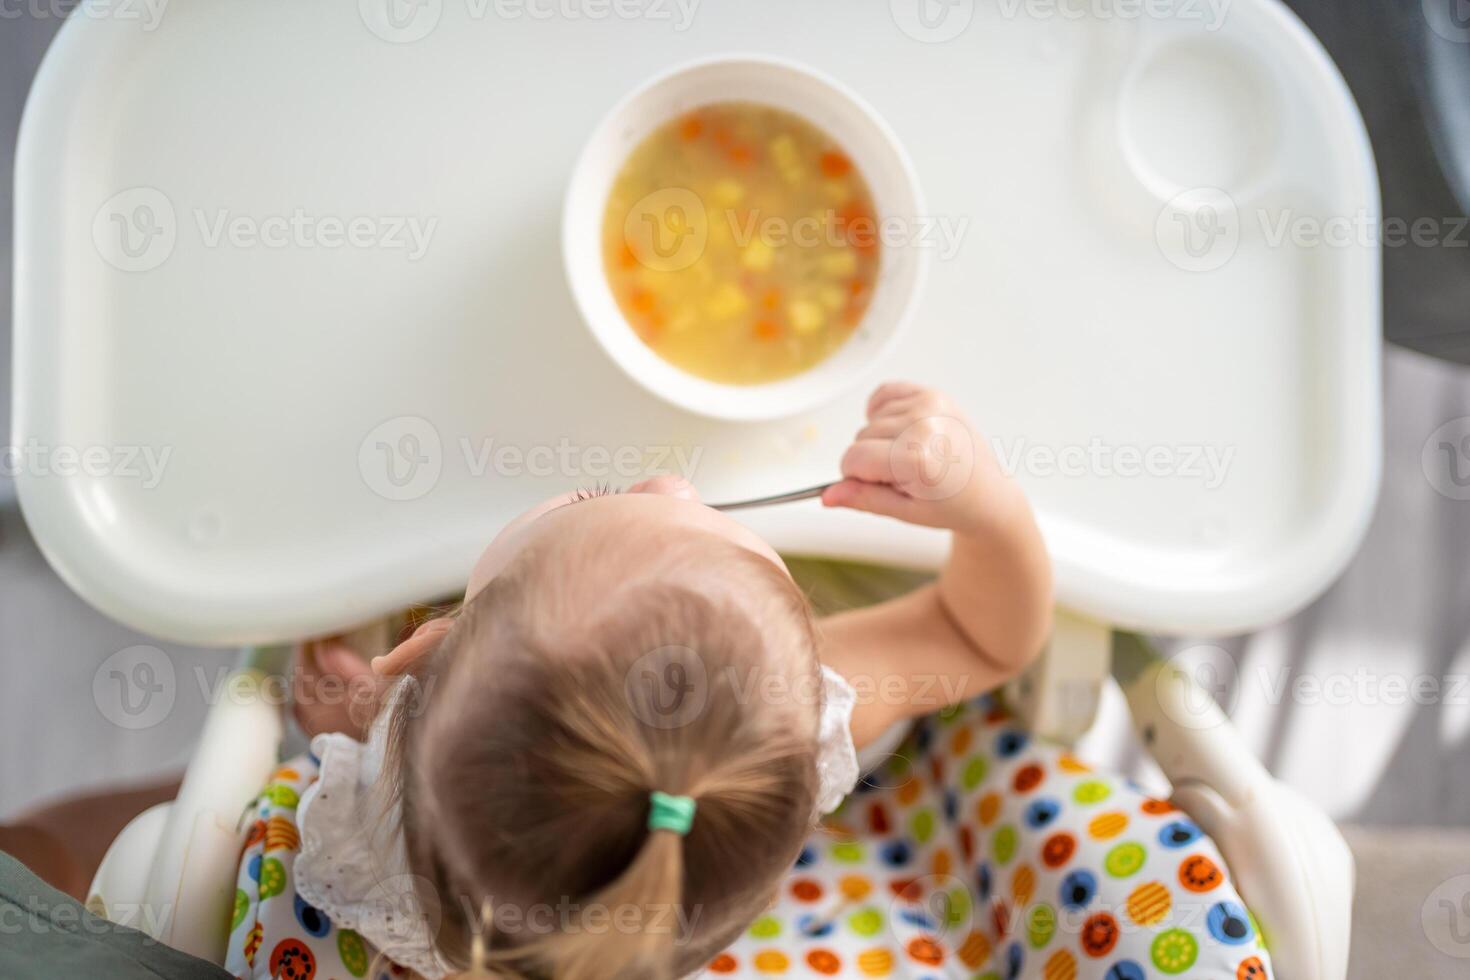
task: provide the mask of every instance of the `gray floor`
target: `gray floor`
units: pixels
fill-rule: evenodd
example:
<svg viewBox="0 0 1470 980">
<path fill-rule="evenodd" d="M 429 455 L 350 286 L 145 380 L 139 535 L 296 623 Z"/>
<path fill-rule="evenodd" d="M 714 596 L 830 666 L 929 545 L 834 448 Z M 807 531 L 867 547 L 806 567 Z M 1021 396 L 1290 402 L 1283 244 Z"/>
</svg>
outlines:
<svg viewBox="0 0 1470 980">
<path fill-rule="evenodd" d="M 1256 750 L 1280 774 L 1355 828 L 1351 835 L 1361 863 L 1354 975 L 1367 980 L 1393 974 L 1413 979 L 1470 976 L 1470 882 L 1455 882 L 1470 866 L 1470 694 L 1455 683 L 1470 674 L 1470 504 L 1438 493 L 1420 461 L 1425 442 L 1443 422 L 1470 415 L 1470 372 L 1392 349 L 1387 360 L 1387 438 L 1384 491 L 1370 537 L 1349 571 L 1326 596 L 1294 619 L 1272 630 L 1212 645 L 1234 663 L 1233 714 Z M 9 484 L 0 476 L 0 678 L 0 819 L 40 800 L 108 782 L 133 781 L 176 769 L 187 756 L 202 717 L 209 680 L 230 654 L 155 644 L 92 612 L 52 575 L 22 525 Z M 8 431 L 11 147 L 25 90 L 57 20 L 28 15 L 0 23 L 0 204 L 0 431 Z M 1423 706 L 1358 697 L 1343 705 L 1275 696 L 1250 679 L 1283 670 L 1290 677 L 1320 678 L 1365 670 L 1375 677 L 1439 678 L 1442 694 Z M 175 670 L 177 698 L 168 710 L 151 707 L 150 726 L 132 730 L 119 720 L 113 670 L 135 671 L 140 663 Z"/>
</svg>

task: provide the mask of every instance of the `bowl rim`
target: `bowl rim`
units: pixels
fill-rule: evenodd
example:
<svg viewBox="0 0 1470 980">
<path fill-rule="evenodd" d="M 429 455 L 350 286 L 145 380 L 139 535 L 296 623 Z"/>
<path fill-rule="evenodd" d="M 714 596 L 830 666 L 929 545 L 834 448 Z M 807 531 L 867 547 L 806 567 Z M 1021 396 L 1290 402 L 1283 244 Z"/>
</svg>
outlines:
<svg viewBox="0 0 1470 980">
<path fill-rule="evenodd" d="M 683 76 L 727 66 L 776 68 L 803 76 L 848 104 L 891 156 L 897 176 L 893 183 L 902 186 L 916 222 L 924 215 L 924 199 L 913 162 L 894 130 L 869 102 L 843 82 L 809 65 L 781 56 L 749 52 L 727 52 L 681 61 L 651 74 L 620 97 L 594 124 L 574 162 L 563 198 L 561 240 L 563 267 L 574 303 L 585 327 L 612 361 L 635 383 L 665 402 L 700 416 L 731 421 L 757 421 L 792 417 L 836 397 L 857 384 L 892 351 L 912 321 L 927 278 L 928 255 L 925 248 L 909 247 L 906 294 L 897 300 L 884 329 L 870 340 L 860 357 L 839 360 L 846 343 L 816 365 L 789 377 L 756 384 L 729 384 L 701 378 L 665 360 L 638 338 L 613 298 L 599 260 L 594 273 L 574 259 L 587 248 L 582 242 L 589 208 L 584 198 L 595 190 L 598 200 L 591 209 L 600 216 L 606 193 L 599 185 L 588 190 L 600 171 L 601 150 L 632 105 L 653 91 Z M 699 104 L 741 100 L 738 95 Z M 601 256 L 600 234 L 595 254 Z M 880 279 L 893 269 L 879 270 Z"/>
</svg>

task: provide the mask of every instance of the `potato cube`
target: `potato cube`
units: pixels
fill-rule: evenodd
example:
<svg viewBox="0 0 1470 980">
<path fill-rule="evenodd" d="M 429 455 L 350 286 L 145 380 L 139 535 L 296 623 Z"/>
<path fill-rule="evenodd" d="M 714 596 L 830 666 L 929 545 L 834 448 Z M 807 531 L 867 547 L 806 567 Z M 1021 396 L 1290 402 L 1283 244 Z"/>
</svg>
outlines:
<svg viewBox="0 0 1470 980">
<path fill-rule="evenodd" d="M 741 251 L 741 263 L 745 268 L 755 271 L 767 271 L 771 266 L 775 255 L 774 250 L 770 245 L 760 238 L 753 238 Z"/>
<path fill-rule="evenodd" d="M 779 168 L 799 167 L 800 162 L 798 149 L 793 138 L 787 133 L 772 139 L 769 145 L 769 151 L 773 160 Z"/>
<path fill-rule="evenodd" d="M 743 199 L 745 195 L 745 188 L 739 182 L 727 179 L 723 179 L 716 182 L 711 192 L 714 201 L 719 207 L 729 208 L 738 205 Z"/>
<path fill-rule="evenodd" d="M 799 184 L 805 177 L 805 170 L 801 164 L 799 152 L 795 142 L 789 134 L 785 134 L 771 141 L 769 145 L 770 156 L 784 180 L 791 185 Z"/>
<path fill-rule="evenodd" d="M 749 299 L 742 290 L 733 283 L 725 282 L 716 287 L 705 302 L 704 309 L 707 315 L 714 319 L 724 320 L 733 318 L 744 312 L 749 307 Z"/>
<path fill-rule="evenodd" d="M 856 255 L 850 248 L 845 248 L 824 254 L 820 262 L 820 267 L 824 275 L 833 278 L 847 278 L 853 276 L 856 272 Z"/>
<path fill-rule="evenodd" d="M 850 184 L 845 181 L 835 181 L 829 180 L 822 182 L 821 187 L 824 197 L 833 204 L 839 206 L 845 204 L 850 200 L 852 191 Z"/>
<path fill-rule="evenodd" d="M 788 318 L 794 331 L 799 334 L 807 334 L 819 331 L 826 321 L 826 314 L 817 303 L 806 300 L 797 300 L 788 304 L 787 311 Z"/>
<path fill-rule="evenodd" d="M 847 292 L 840 287 L 832 284 L 825 284 L 817 290 L 817 301 L 828 311 L 834 313 L 840 311 L 847 303 Z"/>
<path fill-rule="evenodd" d="M 686 304 L 676 308 L 668 322 L 668 329 L 673 332 L 683 332 L 696 323 L 698 314 L 694 307 Z"/>
</svg>

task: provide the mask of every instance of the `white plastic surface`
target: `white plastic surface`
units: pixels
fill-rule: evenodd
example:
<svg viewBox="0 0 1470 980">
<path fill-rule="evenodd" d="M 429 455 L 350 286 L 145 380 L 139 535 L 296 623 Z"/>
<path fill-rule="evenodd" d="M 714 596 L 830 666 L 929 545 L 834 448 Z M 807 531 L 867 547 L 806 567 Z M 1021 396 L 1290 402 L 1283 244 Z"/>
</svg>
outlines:
<svg viewBox="0 0 1470 980">
<path fill-rule="evenodd" d="M 807 64 L 852 88 L 891 124 L 911 157 L 931 213 L 929 274 L 912 327 L 875 377 L 908 377 L 947 387 L 1014 461 L 1043 518 L 1063 603 L 1100 620 L 1160 630 L 1232 631 L 1279 619 L 1323 589 L 1355 549 L 1375 496 L 1379 450 L 1379 254 L 1370 241 L 1327 246 L 1276 239 L 1281 218 L 1377 221 L 1378 192 L 1365 131 L 1338 73 L 1298 21 L 1274 0 L 1235 0 L 1221 21 L 1185 18 L 1071 16 L 1094 5 L 957 2 L 942 23 L 915 17 L 912 2 L 706 0 L 681 31 L 680 4 L 657 4 L 674 19 L 530 15 L 548 4 L 422 3 L 407 25 L 378 18 L 376 2 L 173 0 L 156 26 L 82 11 L 70 18 L 40 72 L 21 129 L 16 192 L 15 444 L 112 452 L 106 474 L 32 463 L 17 478 L 26 519 L 51 562 L 78 592 L 107 613 L 161 637 L 220 644 L 312 635 L 460 586 L 478 550 L 511 513 L 567 485 L 630 481 L 606 461 L 641 454 L 646 470 L 689 470 L 708 500 L 742 498 L 826 481 L 861 418 L 862 391 L 790 421 L 740 425 L 691 417 L 641 390 L 612 364 L 579 323 L 562 274 L 558 212 L 575 157 L 598 118 L 652 72 L 717 52 L 763 52 Z M 943 535 L 804 504 L 742 516 L 782 549 L 928 566 L 943 556 Z M 372 248 L 279 229 L 298 210 L 311 221 L 369 216 Z M 133 446 L 168 454 L 160 483 L 125 475 L 122 456 Z M 1118 458 L 1048 471 L 1048 453 L 1075 461 L 1095 443 Z M 1153 475 L 1119 475 L 1155 446 Z M 287 246 L 243 244 L 253 227 Z M 501 448 L 540 453 L 516 465 Z"/>
<path fill-rule="evenodd" d="M 212 962 L 223 962 L 236 874 L 246 834 L 240 822 L 248 804 L 256 798 L 278 762 L 283 726 L 278 701 L 261 690 L 262 673 L 243 669 L 233 674 L 223 689 L 225 695 L 211 707 L 198 745 L 183 778 L 177 799 L 154 807 L 132 820 L 110 846 L 89 889 L 88 907 L 107 918 L 132 926 L 173 947 Z"/>
</svg>

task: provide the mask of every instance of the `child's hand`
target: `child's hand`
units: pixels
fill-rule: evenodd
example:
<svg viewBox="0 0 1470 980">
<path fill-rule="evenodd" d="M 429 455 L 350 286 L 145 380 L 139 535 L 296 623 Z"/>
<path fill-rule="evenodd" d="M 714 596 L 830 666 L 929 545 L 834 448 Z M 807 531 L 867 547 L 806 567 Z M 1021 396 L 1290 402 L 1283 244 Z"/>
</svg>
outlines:
<svg viewBox="0 0 1470 980">
<path fill-rule="evenodd" d="M 892 517 L 910 523 L 967 533 L 979 530 L 1002 504 L 1009 506 L 1019 491 L 1003 476 L 991 450 L 948 397 L 933 389 L 909 383 L 894 382 L 879 386 L 867 404 L 867 426 L 860 430 L 841 461 L 842 481 L 827 489 L 821 498 L 825 506 L 850 508 Z"/>
<path fill-rule="evenodd" d="M 1021 488 L 1004 473 L 992 450 L 944 394 L 915 384 L 893 383 L 881 385 L 868 401 L 867 422 L 841 460 L 842 481 L 824 491 L 823 505 L 851 508 L 952 531 L 948 555 L 936 581 L 904 596 L 823 619 L 824 660 L 850 677 L 896 677 L 910 697 L 864 699 L 853 714 L 853 732 L 860 742 L 877 736 L 899 720 L 936 710 L 933 698 L 919 695 L 938 679 L 955 702 L 996 687 L 1015 675 L 1041 650 L 1050 629 L 1052 600 L 1050 563 L 1037 523 Z"/>
<path fill-rule="evenodd" d="M 308 736 L 339 731 L 361 741 L 376 711 L 384 684 L 373 672 L 366 660 L 338 637 L 306 642 L 297 648 L 295 668 L 292 672 L 292 707 L 299 725 Z"/>
</svg>

